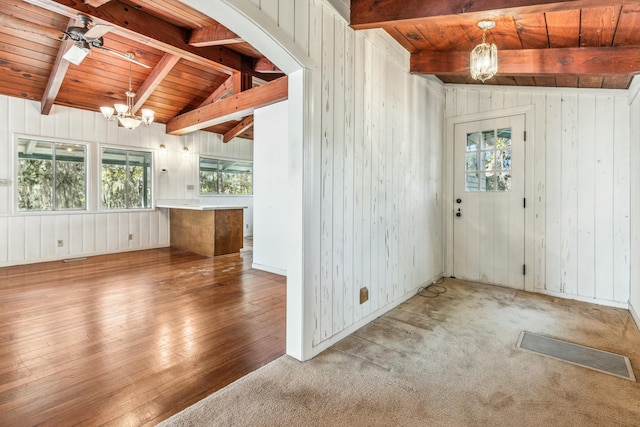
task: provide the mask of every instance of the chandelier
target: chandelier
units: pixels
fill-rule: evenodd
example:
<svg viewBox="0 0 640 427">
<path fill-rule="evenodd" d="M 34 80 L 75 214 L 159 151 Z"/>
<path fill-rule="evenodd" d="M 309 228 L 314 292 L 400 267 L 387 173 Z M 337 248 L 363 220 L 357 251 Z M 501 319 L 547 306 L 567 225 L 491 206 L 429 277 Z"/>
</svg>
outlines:
<svg viewBox="0 0 640 427">
<path fill-rule="evenodd" d="M 135 94 L 132 90 L 131 77 L 131 62 L 129 62 L 129 84 L 128 89 L 125 93 L 126 97 L 126 104 L 114 104 L 114 107 L 100 107 L 100 110 L 107 120 L 113 120 L 117 119 L 122 126 L 129 130 L 132 130 L 136 128 L 141 124 L 148 126 L 154 121 L 154 111 L 150 109 L 141 109 L 142 116 L 136 116 L 133 112 L 133 107 Z M 134 54 L 130 52 L 126 52 L 124 55 L 130 60 L 134 60 Z"/>
<path fill-rule="evenodd" d="M 491 21 L 483 20 L 477 23 L 477 26 L 483 30 L 482 43 L 476 46 L 470 53 L 470 65 L 471 77 L 482 82 L 494 76 L 498 72 L 497 55 L 497 48 L 495 44 L 486 43 L 486 31 L 495 27 L 495 22 Z"/>
</svg>

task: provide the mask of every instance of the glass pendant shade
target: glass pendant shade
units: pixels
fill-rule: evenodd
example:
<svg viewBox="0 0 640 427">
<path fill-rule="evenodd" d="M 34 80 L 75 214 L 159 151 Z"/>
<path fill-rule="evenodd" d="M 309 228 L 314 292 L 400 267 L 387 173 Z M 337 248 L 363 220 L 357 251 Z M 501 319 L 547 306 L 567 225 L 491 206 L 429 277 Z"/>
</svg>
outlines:
<svg viewBox="0 0 640 427">
<path fill-rule="evenodd" d="M 493 77 L 498 72 L 498 63 L 497 48 L 495 44 L 486 43 L 486 31 L 495 27 L 495 22 L 493 21 L 482 20 L 477 23 L 478 27 L 483 30 L 482 39 L 482 43 L 476 46 L 470 53 L 470 72 L 473 79 L 484 81 Z"/>
<path fill-rule="evenodd" d="M 470 65 L 471 75 L 473 79 L 484 81 L 493 77 L 498 72 L 497 49 L 496 44 L 481 43 L 472 50 L 470 56 Z"/>
</svg>

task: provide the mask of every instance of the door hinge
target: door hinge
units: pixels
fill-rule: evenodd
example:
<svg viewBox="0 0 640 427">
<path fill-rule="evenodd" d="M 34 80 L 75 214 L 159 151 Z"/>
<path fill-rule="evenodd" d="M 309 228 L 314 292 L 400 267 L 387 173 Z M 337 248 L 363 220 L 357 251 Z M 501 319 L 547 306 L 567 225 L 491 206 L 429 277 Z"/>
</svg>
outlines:
<svg viewBox="0 0 640 427">
<path fill-rule="evenodd" d="M 526 266 L 527 265 L 523 264 L 522 269 L 522 274 L 525 275 L 526 275 Z"/>
<path fill-rule="evenodd" d="M 526 208 L 526 198 L 523 198 L 523 208 Z"/>
<path fill-rule="evenodd" d="M 524 140 L 526 143 L 527 139 L 527 133 L 525 129 L 524 134 Z"/>
</svg>

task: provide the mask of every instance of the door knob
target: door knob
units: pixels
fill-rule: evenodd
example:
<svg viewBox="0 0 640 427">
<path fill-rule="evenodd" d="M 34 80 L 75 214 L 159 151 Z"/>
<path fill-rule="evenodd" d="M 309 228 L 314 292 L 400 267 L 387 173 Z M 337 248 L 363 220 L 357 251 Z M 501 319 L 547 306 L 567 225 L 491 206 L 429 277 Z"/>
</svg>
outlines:
<svg viewBox="0 0 640 427">
<path fill-rule="evenodd" d="M 456 203 L 461 204 L 462 202 L 463 201 L 459 198 L 457 198 L 456 201 Z"/>
</svg>

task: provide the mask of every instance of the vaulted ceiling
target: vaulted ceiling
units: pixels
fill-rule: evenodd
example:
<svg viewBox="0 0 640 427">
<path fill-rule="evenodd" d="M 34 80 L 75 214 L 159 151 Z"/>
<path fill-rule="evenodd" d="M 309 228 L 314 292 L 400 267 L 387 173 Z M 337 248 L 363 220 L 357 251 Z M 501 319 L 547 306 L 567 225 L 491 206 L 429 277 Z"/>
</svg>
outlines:
<svg viewBox="0 0 640 427">
<path fill-rule="evenodd" d="M 3 0 L 0 4 L 0 94 L 41 101 L 42 114 L 49 114 L 54 104 L 95 111 L 101 107 L 124 102 L 131 66 L 131 85 L 136 95 L 134 109 L 149 108 L 155 111 L 155 120 L 166 124 L 168 133 L 181 134 L 199 129 L 223 134 L 226 141 L 234 137 L 252 138 L 252 111 L 256 107 L 287 98 L 286 76 L 257 50 L 215 20 L 175 0 Z M 411 72 L 418 74 L 433 74 L 446 83 L 483 84 L 469 77 L 469 51 L 481 41 L 482 32 L 476 25 L 480 19 L 494 19 L 497 27 L 488 31 L 487 39 L 498 46 L 499 70 L 495 77 L 485 81 L 484 85 L 503 85 L 626 89 L 634 75 L 640 72 L 640 1 L 568 0 L 455 0 L 438 2 L 419 0 L 351 0 L 351 26 L 356 29 L 382 28 L 411 53 Z M 77 66 L 61 58 L 74 42 L 61 40 L 69 26 L 82 26 L 77 19 L 78 13 L 89 16 L 93 21 L 90 26 L 109 25 L 109 30 L 103 37 L 103 45 L 108 51 L 96 48 Z M 139 66 L 116 53 L 132 52 Z"/>
<path fill-rule="evenodd" d="M 469 53 L 482 39 L 482 30 L 476 26 L 479 20 L 489 19 L 496 21 L 496 27 L 487 32 L 487 41 L 496 44 L 498 49 L 498 74 L 483 83 L 487 85 L 503 85 L 626 89 L 634 75 L 640 72 L 640 1 L 568 0 L 454 0 L 448 1 L 398 0 L 351 0 L 351 26 L 356 29 L 383 28 L 411 53 L 411 69 L 413 73 L 434 74 L 447 83 L 482 83 L 471 78 L 469 71 Z"/>
</svg>

